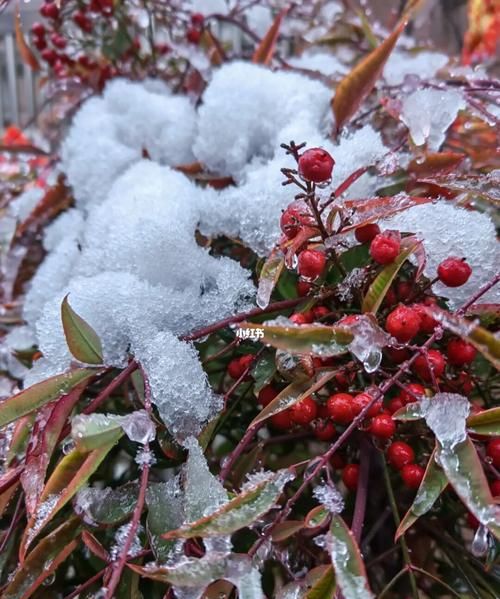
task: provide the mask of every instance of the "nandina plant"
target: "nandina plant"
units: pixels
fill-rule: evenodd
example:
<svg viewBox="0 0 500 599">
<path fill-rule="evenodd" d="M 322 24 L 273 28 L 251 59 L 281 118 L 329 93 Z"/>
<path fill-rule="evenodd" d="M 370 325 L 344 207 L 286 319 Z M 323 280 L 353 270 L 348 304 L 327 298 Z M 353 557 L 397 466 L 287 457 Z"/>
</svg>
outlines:
<svg viewBox="0 0 500 599">
<path fill-rule="evenodd" d="M 125 3 L 44 3 L 31 37 L 55 82 L 77 77 L 83 89 L 81 107 L 55 156 L 49 157 L 13 128 L 2 146 L 17 169 L 5 195 L 6 249 L 2 258 L 3 400 L 0 404 L 2 474 L 0 478 L 0 584 L 4 598 L 289 598 L 322 599 L 500 597 L 500 456 L 498 268 L 494 209 L 498 204 L 497 80 L 444 66 L 443 57 L 429 52 L 424 64 L 394 46 L 419 5 L 411 1 L 379 41 L 364 14 L 336 11 L 334 2 L 286 9 L 276 14 L 261 2 L 269 21 L 262 37 L 252 32 L 252 14 L 238 3 L 227 13 L 199 14 L 192 6 L 146 7 L 147 16 L 168 30 L 170 64 L 159 63 L 161 29 L 147 28 L 145 39 L 134 41 L 139 15 Z M 463 60 L 472 63 L 491 54 L 489 6 L 468 33 Z M 251 52 L 239 53 L 211 30 L 219 20 L 234 25 L 251 40 Z M 343 44 L 348 35 L 351 58 L 340 64 L 335 52 L 315 52 L 316 46 Z M 298 37 L 312 46 L 299 57 L 277 52 Z M 22 161 L 31 153 L 42 155 L 18 189 Z M 34 65 L 36 58 L 18 31 L 23 56 Z M 318 14 L 329 26 L 318 32 Z M 333 77 L 324 62 L 337 64 Z"/>
</svg>

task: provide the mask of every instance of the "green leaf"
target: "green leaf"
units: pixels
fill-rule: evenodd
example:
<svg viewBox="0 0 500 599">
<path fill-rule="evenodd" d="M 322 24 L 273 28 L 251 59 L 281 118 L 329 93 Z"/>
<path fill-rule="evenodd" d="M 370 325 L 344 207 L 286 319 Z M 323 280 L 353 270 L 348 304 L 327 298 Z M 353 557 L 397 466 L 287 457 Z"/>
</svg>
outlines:
<svg viewBox="0 0 500 599">
<path fill-rule="evenodd" d="M 262 268 L 260 273 L 256 299 L 257 305 L 261 308 L 266 308 L 269 304 L 272 293 L 282 272 L 285 265 L 284 257 L 281 251 L 273 250 L 270 255 L 266 260 Z"/>
<path fill-rule="evenodd" d="M 448 482 L 446 475 L 443 471 L 437 464 L 435 460 L 436 452 L 436 448 L 429 459 L 423 478 L 413 502 L 412 505 L 402 520 L 396 532 L 395 541 L 410 528 L 418 518 L 428 512 L 432 507 L 437 499 L 447 486 Z"/>
<path fill-rule="evenodd" d="M 346 599 L 375 599 L 371 591 L 369 585 L 363 560 L 358 546 L 352 533 L 340 516 L 333 515 L 330 527 L 330 532 L 329 549 L 335 574 L 339 588 Z"/>
<path fill-rule="evenodd" d="M 278 523 L 273 530 L 271 535 L 273 542 L 281 542 L 289 538 L 299 531 L 304 528 L 304 521 L 300 520 L 288 520 L 283 522 Z"/>
<path fill-rule="evenodd" d="M 41 496 L 36 510 L 32 517 L 30 518 L 21 542 L 20 555 L 24 556 L 28 547 L 44 527 L 71 499 L 86 483 L 90 477 L 97 469 L 121 435 L 119 430 L 114 438 L 106 445 L 87 454 L 82 453 L 75 449 L 69 453 L 60 460 L 46 484 Z"/>
<path fill-rule="evenodd" d="M 467 420 L 467 427 L 470 433 L 471 432 L 483 435 L 500 436 L 500 407 L 495 407 L 470 416 Z"/>
<path fill-rule="evenodd" d="M 310 353 L 323 356 L 336 356 L 347 352 L 349 343 L 353 340 L 353 334 L 345 328 L 314 324 L 308 325 L 295 325 L 285 318 L 280 317 L 270 324 L 260 324 L 256 327 L 255 323 L 241 323 L 240 328 L 259 329 L 263 331 L 262 342 L 277 348 L 286 350 L 291 353 Z"/>
<path fill-rule="evenodd" d="M 471 440 L 467 437 L 465 441 L 449 449 L 438 446 L 437 460 L 452 487 L 471 513 L 500 540 L 500 505 L 495 504 L 479 457 Z"/>
<path fill-rule="evenodd" d="M 336 583 L 334 571 L 332 566 L 320 566 L 310 571 L 307 576 L 307 583 L 312 585 L 305 595 L 303 599 L 332 599 L 335 597 L 336 587 Z M 310 581 L 313 577 L 315 578 L 316 570 L 317 572 L 317 579 L 311 584 Z"/>
<path fill-rule="evenodd" d="M 326 523 L 330 516 L 330 512 L 322 505 L 319 505 L 314 508 L 306 515 L 305 520 L 305 526 L 308 528 L 316 528 L 322 526 Z"/>
<path fill-rule="evenodd" d="M 79 533 L 81 526 L 78 518 L 71 518 L 45 537 L 18 567 L 8 585 L 3 591 L 2 595 L 3 599 L 28 599 L 57 568 L 62 563 L 66 560 L 78 544 L 75 538 Z"/>
<path fill-rule="evenodd" d="M 276 504 L 286 483 L 290 481 L 293 477 L 289 471 L 283 470 L 276 473 L 271 473 L 263 480 L 247 488 L 213 513 L 194 522 L 186 524 L 176 530 L 170 531 L 162 535 L 165 539 L 202 537 L 232 534 L 236 531 L 249 525 L 266 513 Z"/>
<path fill-rule="evenodd" d="M 257 396 L 263 387 L 265 387 L 272 379 L 276 373 L 275 352 L 267 351 L 261 355 L 251 372 L 254 382 L 254 394 Z"/>
<path fill-rule="evenodd" d="M 413 237 L 404 239 L 401 244 L 402 250 L 395 260 L 382 269 L 370 286 L 364 298 L 362 305 L 362 312 L 370 312 L 376 314 L 384 299 L 392 283 L 399 271 L 410 255 L 416 251 L 421 243 Z"/>
<path fill-rule="evenodd" d="M 129 482 L 119 487 L 113 488 L 107 487 L 103 489 L 90 487 L 82 491 L 85 495 L 85 500 L 82 504 L 82 514 L 87 521 L 91 521 L 99 525 L 108 526 L 114 526 L 126 520 L 132 513 L 137 502 L 138 494 L 138 486 L 137 482 Z M 80 513 L 80 508 L 76 510 Z"/>
<path fill-rule="evenodd" d="M 146 501 L 148 509 L 147 524 L 148 535 L 153 552 L 157 561 L 161 563 L 165 562 L 169 556 L 172 549 L 175 544 L 175 540 L 164 540 L 161 535 L 166 531 L 173 530 L 179 527 L 183 520 L 183 504 L 180 498 L 182 497 L 177 478 L 165 482 L 155 483 L 149 483 L 146 494 Z M 176 498 L 178 495 L 179 501 L 172 500 L 172 497 Z"/>
<path fill-rule="evenodd" d="M 71 352 L 76 359 L 84 363 L 97 365 L 103 363 L 103 352 L 101 342 L 93 328 L 72 309 L 68 301 L 68 296 L 65 296 L 61 305 L 61 315 L 64 332 L 68 346 Z"/>
<path fill-rule="evenodd" d="M 101 373 L 103 370 L 80 368 L 82 369 L 75 369 L 65 373 L 51 377 L 24 390 L 12 397 L 0 403 L 0 427 L 4 426 L 54 400 L 67 393 L 76 386 L 84 381 Z"/>
<path fill-rule="evenodd" d="M 356 245 L 344 252 L 339 256 L 339 260 L 346 272 L 350 272 L 355 268 L 362 268 L 367 265 L 370 261 L 369 246 L 365 244 L 360 245 Z M 326 282 L 332 285 L 339 283 L 344 279 L 343 273 L 336 267 L 329 270 L 326 276 Z"/>
</svg>

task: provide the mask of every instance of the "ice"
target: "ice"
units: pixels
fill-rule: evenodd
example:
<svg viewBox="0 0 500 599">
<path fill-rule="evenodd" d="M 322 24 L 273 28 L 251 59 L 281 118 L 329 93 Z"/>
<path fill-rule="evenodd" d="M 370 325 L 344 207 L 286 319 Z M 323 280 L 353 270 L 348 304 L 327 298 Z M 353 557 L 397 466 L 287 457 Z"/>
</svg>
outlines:
<svg viewBox="0 0 500 599">
<path fill-rule="evenodd" d="M 447 287 L 440 283 L 436 283 L 433 288 L 436 293 L 450 299 L 451 307 L 458 307 L 470 297 L 496 274 L 500 257 L 494 224 L 487 214 L 456 207 L 447 201 L 440 201 L 408 209 L 379 224 L 384 228 L 416 233 L 423 241 L 427 257 L 424 274 L 431 279 L 435 277 L 439 263 L 451 256 L 465 257 L 473 272 L 466 284 L 456 288 Z M 486 294 L 480 301 L 500 302 L 500 290 L 496 288 Z"/>
<path fill-rule="evenodd" d="M 479 525 L 474 536 L 471 546 L 471 554 L 478 558 L 484 557 L 487 553 L 489 548 L 490 542 L 490 535 L 489 531 L 487 527 L 483 525 Z"/>
<path fill-rule="evenodd" d="M 382 358 L 382 348 L 390 344 L 391 337 L 376 324 L 376 321 L 367 315 L 359 315 L 354 322 L 348 325 L 340 325 L 351 330 L 355 337 L 349 345 L 349 349 L 354 356 L 363 363 L 364 370 L 369 373 L 375 372 L 380 365 Z"/>
<path fill-rule="evenodd" d="M 434 433 L 441 446 L 446 449 L 452 450 L 456 445 L 466 440 L 467 436 L 466 429 L 466 420 L 470 411 L 470 401 L 465 397 L 457 394 L 447 393 L 438 393 L 431 398 L 423 397 L 421 401 L 422 414 L 424 417 L 428 426 Z"/>
<path fill-rule="evenodd" d="M 55 250 L 61 242 L 67 238 L 79 240 L 84 227 L 84 217 L 81 211 L 72 207 L 58 217 L 49 225 L 44 229 L 43 245 L 45 250 L 49 252 Z"/>
<path fill-rule="evenodd" d="M 427 147 L 433 151 L 438 151 L 445 139 L 446 132 L 457 116 L 458 112 L 466 106 L 464 98 L 460 92 L 451 90 L 423 89 L 414 92 L 404 98 L 402 104 L 401 119 L 409 129 L 413 142 L 418 146 L 423 146 L 427 141 Z"/>
<path fill-rule="evenodd" d="M 110 550 L 110 556 L 113 561 L 117 560 L 120 556 L 127 540 L 130 534 L 132 522 L 129 522 L 119 527 L 115 534 L 114 543 Z M 136 530 L 129 548 L 126 555 L 131 558 L 134 557 L 142 551 L 142 544 L 139 535 L 143 532 L 143 527 L 139 524 Z"/>
<path fill-rule="evenodd" d="M 330 554 L 338 583 L 339 586 L 345 599 L 374 599 L 374 595 L 369 590 L 366 579 L 362 576 L 358 576 L 352 572 L 352 567 L 349 567 L 352 559 L 348 545 L 338 536 L 328 533 L 326 540 L 327 547 Z"/>
<path fill-rule="evenodd" d="M 184 475 L 185 481 L 184 485 L 185 495 L 185 500 L 184 505 L 187 522 L 193 522 L 203 517 L 213 513 L 229 500 L 227 493 L 222 485 L 214 475 L 209 470 L 208 465 L 198 441 L 192 437 L 187 439 L 185 444 L 189 451 L 188 459 L 184 468 Z"/>
<path fill-rule="evenodd" d="M 153 441 L 156 435 L 156 427 L 145 410 L 137 410 L 129 414 L 120 418 L 120 425 L 129 439 L 138 443 L 145 444 Z"/>
<path fill-rule="evenodd" d="M 214 75 L 203 96 L 203 102 L 198 113 L 198 133 L 194 146 L 195 156 L 211 170 L 225 174 L 238 176 L 253 157 L 271 158 L 277 145 L 283 140 L 282 130 L 293 121 L 305 119 L 312 128 L 319 128 L 329 118 L 331 92 L 326 86 L 298 74 L 286 72 L 275 72 L 254 64 L 235 61 L 220 68 Z"/>
<path fill-rule="evenodd" d="M 146 493 L 146 501 L 148 508 L 147 525 L 149 534 L 156 559 L 161 563 L 168 561 L 175 553 L 176 544 L 163 540 L 160 535 L 168 531 L 174 530 L 180 527 L 184 521 L 184 495 L 181 489 L 179 475 L 165 482 L 157 482 L 149 483 Z"/>
<path fill-rule="evenodd" d="M 325 482 L 313 488 L 313 496 L 333 514 L 340 514 L 344 508 L 344 500 L 342 494 L 331 484 Z"/>
<path fill-rule="evenodd" d="M 449 59 L 445 54 L 423 50 L 418 52 L 411 52 L 401 49 L 396 49 L 391 54 L 385 66 L 383 73 L 384 79 L 389 85 L 394 86 L 404 83 L 406 75 L 417 75 L 422 79 L 428 79 L 434 77 L 437 71 L 446 65 Z"/>
</svg>

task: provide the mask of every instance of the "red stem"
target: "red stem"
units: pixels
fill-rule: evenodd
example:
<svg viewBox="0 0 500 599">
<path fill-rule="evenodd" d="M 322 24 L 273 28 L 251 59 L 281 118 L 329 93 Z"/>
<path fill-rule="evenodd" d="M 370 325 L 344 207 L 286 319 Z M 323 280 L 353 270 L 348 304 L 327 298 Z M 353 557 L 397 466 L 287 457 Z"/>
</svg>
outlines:
<svg viewBox="0 0 500 599">
<path fill-rule="evenodd" d="M 359 479 L 356 494 L 355 506 L 351 528 L 353 534 L 359 545 L 364 523 L 366 508 L 370 468 L 371 446 L 365 435 L 362 435 L 360 441 L 360 468 Z"/>
</svg>

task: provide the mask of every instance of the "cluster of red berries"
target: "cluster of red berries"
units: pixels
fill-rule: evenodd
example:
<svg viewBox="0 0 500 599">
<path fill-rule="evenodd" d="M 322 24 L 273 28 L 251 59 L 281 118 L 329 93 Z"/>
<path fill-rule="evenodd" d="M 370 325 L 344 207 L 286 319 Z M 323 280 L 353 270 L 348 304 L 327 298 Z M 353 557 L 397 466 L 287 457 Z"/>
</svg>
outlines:
<svg viewBox="0 0 500 599">
<path fill-rule="evenodd" d="M 422 481 L 425 472 L 424 468 L 415 463 L 415 453 L 412 447 L 406 443 L 401 441 L 395 441 L 387 448 L 387 457 L 388 461 L 396 470 L 400 471 L 401 477 L 405 485 L 412 489 L 417 489 Z"/>
<path fill-rule="evenodd" d="M 192 13 L 190 17 L 190 25 L 186 31 L 186 38 L 189 43 L 196 45 L 198 45 L 201 39 L 204 23 L 205 20 L 203 14 L 199 13 Z"/>
</svg>

